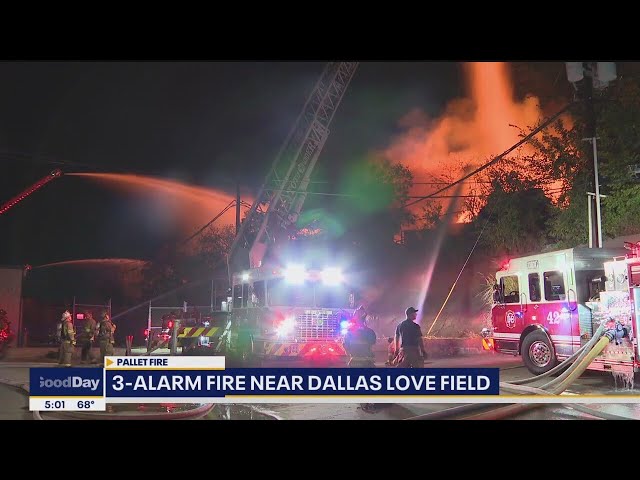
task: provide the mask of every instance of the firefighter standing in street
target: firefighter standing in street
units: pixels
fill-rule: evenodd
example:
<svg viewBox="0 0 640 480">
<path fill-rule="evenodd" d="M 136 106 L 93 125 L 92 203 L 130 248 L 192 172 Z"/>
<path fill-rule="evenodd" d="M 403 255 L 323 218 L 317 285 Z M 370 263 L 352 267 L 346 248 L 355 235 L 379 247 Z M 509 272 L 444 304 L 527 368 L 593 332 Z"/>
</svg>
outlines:
<svg viewBox="0 0 640 480">
<path fill-rule="evenodd" d="M 80 341 L 81 345 L 81 362 L 84 363 L 91 360 L 91 352 L 97 329 L 97 323 L 91 312 L 87 311 L 85 314 L 85 321 L 84 323 Z"/>
<path fill-rule="evenodd" d="M 366 326 L 366 311 L 361 305 L 356 311 L 354 316 L 353 323 L 349 329 L 345 337 L 344 344 L 345 349 L 350 357 L 348 366 L 354 368 L 371 368 L 375 366 L 372 348 L 376 341 L 376 335 L 374 331 Z"/>
<path fill-rule="evenodd" d="M 395 351 L 398 352 L 397 367 L 402 368 L 412 367 L 417 368 L 423 368 L 427 354 L 423 344 L 422 333 L 419 325 L 414 322 L 417 317 L 418 310 L 413 307 L 408 307 L 405 312 L 407 318 L 397 326 L 395 333 Z"/>
<path fill-rule="evenodd" d="M 72 357 L 76 343 L 74 326 L 73 326 L 71 313 L 69 311 L 65 311 L 62 315 L 61 321 L 60 334 L 59 360 L 59 364 L 67 367 L 71 367 Z"/>
<path fill-rule="evenodd" d="M 107 312 L 103 312 L 101 321 L 99 327 L 98 339 L 100 348 L 100 361 L 104 366 L 104 360 L 105 356 L 112 356 L 114 353 L 114 335 L 116 327 L 112 322 L 108 313 Z"/>
<path fill-rule="evenodd" d="M 354 368 L 375 368 L 375 360 L 372 348 L 375 344 L 377 339 L 375 332 L 366 325 L 366 311 L 361 305 L 356 311 L 350 327 L 345 337 L 344 343 L 345 351 L 351 356 L 347 367 Z M 371 413 L 376 413 L 377 409 L 376 404 L 368 403 L 364 403 L 359 406 L 364 412 Z"/>
</svg>

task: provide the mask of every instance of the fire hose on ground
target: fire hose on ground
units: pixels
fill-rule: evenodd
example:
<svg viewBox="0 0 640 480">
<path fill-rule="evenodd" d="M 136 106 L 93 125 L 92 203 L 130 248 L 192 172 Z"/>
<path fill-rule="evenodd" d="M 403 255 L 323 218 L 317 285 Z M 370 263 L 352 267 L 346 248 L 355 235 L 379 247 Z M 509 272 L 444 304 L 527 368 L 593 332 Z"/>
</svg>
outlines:
<svg viewBox="0 0 640 480">
<path fill-rule="evenodd" d="M 510 383 L 500 382 L 500 389 L 510 393 L 523 394 L 550 395 L 559 395 L 585 371 L 591 363 L 615 337 L 615 332 L 611 330 L 605 331 L 605 325 L 603 322 L 588 342 L 572 355 L 554 368 L 541 375 L 515 381 Z M 480 404 L 463 405 L 410 418 L 408 420 L 437 419 L 454 418 L 480 420 L 507 418 L 530 409 L 536 408 L 545 404 L 514 404 L 503 406 Z M 571 405 L 571 408 L 596 417 L 606 419 L 626 419 L 625 417 L 599 412 L 581 405 Z M 565 370 L 561 375 L 539 387 L 532 387 L 521 385 L 536 381 L 562 371 Z M 480 413 L 475 413 L 481 410 L 486 410 Z"/>
</svg>

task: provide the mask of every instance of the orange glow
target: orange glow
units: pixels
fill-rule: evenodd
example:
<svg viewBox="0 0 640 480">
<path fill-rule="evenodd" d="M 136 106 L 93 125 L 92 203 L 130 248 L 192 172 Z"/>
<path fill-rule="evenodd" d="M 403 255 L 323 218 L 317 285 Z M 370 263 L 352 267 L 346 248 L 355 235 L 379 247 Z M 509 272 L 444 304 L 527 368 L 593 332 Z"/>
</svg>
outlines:
<svg viewBox="0 0 640 480">
<path fill-rule="evenodd" d="M 180 227 L 191 229 L 200 227 L 208 222 L 228 205 L 236 197 L 223 191 L 188 185 L 176 181 L 151 177 L 128 174 L 98 173 L 76 173 L 71 175 L 83 176 L 104 182 L 130 193 L 141 193 L 151 197 L 155 206 Z M 214 224 L 218 226 L 235 223 L 235 208 L 231 208 Z M 243 195 L 242 201 L 252 202 L 253 200 Z M 192 231 L 186 230 L 184 234 L 190 234 Z"/>
<path fill-rule="evenodd" d="M 400 125 L 407 130 L 392 142 L 383 154 L 392 161 L 400 163 L 410 168 L 417 182 L 430 179 L 442 181 L 451 181 L 461 177 L 465 166 L 476 167 L 506 150 L 521 139 L 521 133 L 536 125 L 543 117 L 537 97 L 528 96 L 522 101 L 515 100 L 509 67 L 506 63 L 490 62 L 476 62 L 463 65 L 468 87 L 468 97 L 450 101 L 443 114 L 438 119 L 429 119 L 421 110 L 414 110 L 401 119 Z M 411 196 L 427 195 L 438 189 L 441 185 L 414 185 Z M 510 155 L 511 158 L 534 153 L 532 145 L 526 143 Z M 472 218 L 470 212 L 464 212 L 457 217 L 457 223 L 469 222 Z M 465 186 L 463 194 L 473 193 L 471 184 Z M 485 180 L 481 175 L 470 178 L 469 182 Z M 442 199 L 443 209 L 447 208 L 450 199 Z M 419 213 L 423 204 L 418 203 L 413 213 Z M 474 189 L 476 194 L 481 190 L 476 185 Z M 556 185 L 548 185 L 553 189 Z"/>
<path fill-rule="evenodd" d="M 145 260 L 122 258 L 108 258 L 104 259 L 84 259 L 64 261 L 37 266 L 36 268 L 64 266 L 93 267 L 106 267 L 121 268 L 125 267 L 130 268 L 136 267 L 141 268 L 147 263 Z"/>
</svg>

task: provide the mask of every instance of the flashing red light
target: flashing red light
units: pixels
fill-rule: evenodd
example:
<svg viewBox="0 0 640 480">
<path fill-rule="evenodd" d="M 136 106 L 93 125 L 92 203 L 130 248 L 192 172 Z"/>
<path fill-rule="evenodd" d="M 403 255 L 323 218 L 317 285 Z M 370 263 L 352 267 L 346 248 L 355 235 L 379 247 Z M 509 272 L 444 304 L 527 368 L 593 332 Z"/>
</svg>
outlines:
<svg viewBox="0 0 640 480">
<path fill-rule="evenodd" d="M 76 315 L 76 319 L 79 320 L 83 320 L 84 318 L 84 314 L 82 313 L 77 313 Z"/>
<path fill-rule="evenodd" d="M 503 262 L 501 266 L 501 270 L 508 270 L 510 267 L 510 260 L 507 260 Z"/>
<path fill-rule="evenodd" d="M 145 337 L 149 335 L 149 329 L 145 329 L 144 331 L 144 335 Z"/>
<path fill-rule="evenodd" d="M 167 325 L 169 329 L 173 328 L 174 322 L 170 320 L 171 321 L 168 321 Z"/>
</svg>

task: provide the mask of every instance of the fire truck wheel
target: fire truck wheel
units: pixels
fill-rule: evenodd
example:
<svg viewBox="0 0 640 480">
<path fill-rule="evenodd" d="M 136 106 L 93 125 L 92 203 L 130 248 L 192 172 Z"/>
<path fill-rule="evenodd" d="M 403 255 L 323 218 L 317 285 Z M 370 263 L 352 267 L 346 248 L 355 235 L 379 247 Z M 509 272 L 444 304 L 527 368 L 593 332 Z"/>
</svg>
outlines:
<svg viewBox="0 0 640 480">
<path fill-rule="evenodd" d="M 524 363 L 528 370 L 534 374 L 539 375 L 548 371 L 557 365 L 557 359 L 553 345 L 546 333 L 540 330 L 536 330 L 525 337 L 522 344 L 521 351 Z"/>
</svg>

